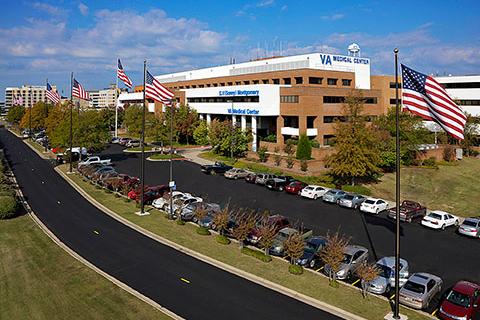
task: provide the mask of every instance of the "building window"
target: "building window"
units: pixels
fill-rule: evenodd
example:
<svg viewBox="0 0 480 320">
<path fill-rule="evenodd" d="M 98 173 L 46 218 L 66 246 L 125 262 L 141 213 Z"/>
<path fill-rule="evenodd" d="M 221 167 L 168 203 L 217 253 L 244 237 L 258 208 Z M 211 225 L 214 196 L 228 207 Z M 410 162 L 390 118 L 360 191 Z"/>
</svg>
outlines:
<svg viewBox="0 0 480 320">
<path fill-rule="evenodd" d="M 299 96 L 297 95 L 284 95 L 280 96 L 280 102 L 283 103 L 298 103 L 299 101 Z"/>
<path fill-rule="evenodd" d="M 390 81 L 389 86 L 391 89 L 395 89 L 395 87 L 396 89 L 395 82 L 391 82 Z M 397 88 L 401 89 L 401 83 L 397 84 L 400 86 Z"/>
<path fill-rule="evenodd" d="M 476 106 L 480 105 L 480 100 L 455 100 L 455 102 L 459 105 L 469 106 L 473 105 Z"/>
<path fill-rule="evenodd" d="M 333 145 L 335 141 L 335 135 L 324 135 L 323 137 L 324 143 L 322 144 L 327 145 Z"/>
<path fill-rule="evenodd" d="M 316 118 L 316 116 L 307 116 L 307 128 L 314 128 L 314 122 Z"/>
<path fill-rule="evenodd" d="M 342 86 L 351 86 L 352 80 L 350 79 L 342 79 Z"/>
<path fill-rule="evenodd" d="M 204 85 L 202 84 L 198 86 L 200 87 L 198 88 L 204 88 Z"/>
<path fill-rule="evenodd" d="M 189 89 L 191 87 L 187 85 L 186 88 L 187 89 Z"/>
<path fill-rule="evenodd" d="M 296 84 L 303 84 L 303 77 L 295 77 L 295 80 Z"/>
<path fill-rule="evenodd" d="M 196 88 L 197 86 L 196 85 L 192 85 L 192 88 Z"/>
<path fill-rule="evenodd" d="M 394 98 L 390 99 L 390 105 L 396 105 L 396 100 L 397 99 Z M 401 99 L 399 99 L 399 103 L 401 104 Z"/>
<path fill-rule="evenodd" d="M 375 97 L 367 97 L 365 98 L 364 99 L 364 103 L 367 104 L 377 104 L 377 98 Z"/>
<path fill-rule="evenodd" d="M 280 84 L 280 79 L 271 79 L 273 80 L 273 84 Z"/>
<path fill-rule="evenodd" d="M 244 81 L 244 85 L 249 85 L 250 83 L 250 81 Z"/>
<path fill-rule="evenodd" d="M 253 80 L 253 84 L 259 84 L 259 80 Z"/>
<path fill-rule="evenodd" d="M 317 77 L 309 77 L 309 84 L 322 84 L 322 82 L 323 78 Z"/>
<path fill-rule="evenodd" d="M 221 103 L 244 102 L 242 103 L 249 102 L 259 102 L 259 96 L 236 96 L 234 97 L 191 97 L 187 98 L 187 103 L 206 103 L 204 102 L 213 103 Z"/>
<path fill-rule="evenodd" d="M 344 122 L 346 121 L 346 117 L 344 116 L 340 116 L 340 115 L 338 116 L 324 116 L 323 119 L 323 123 L 332 123 L 336 121 Z"/>
<path fill-rule="evenodd" d="M 229 86 L 232 86 L 233 84 L 233 82 L 227 82 L 228 87 Z"/>
<path fill-rule="evenodd" d="M 208 84 L 205 86 L 210 87 L 211 87 L 211 84 Z"/>
<path fill-rule="evenodd" d="M 323 103 L 343 103 L 345 99 L 345 97 L 341 96 L 324 96 L 323 99 Z"/>
<path fill-rule="evenodd" d="M 466 82 L 462 83 L 446 83 L 440 84 L 445 88 L 449 89 L 458 88 L 480 88 L 480 82 Z"/>
<path fill-rule="evenodd" d="M 218 84 L 216 83 L 213 84 L 214 87 L 218 87 Z"/>
<path fill-rule="evenodd" d="M 242 83 L 240 81 L 236 81 L 235 84 L 236 85 L 240 85 Z"/>
<path fill-rule="evenodd" d="M 284 84 L 289 85 L 291 84 L 291 78 L 283 78 Z"/>
<path fill-rule="evenodd" d="M 220 86 L 225 86 L 225 83 L 220 83 Z"/>
<path fill-rule="evenodd" d="M 264 79 L 262 80 L 263 84 L 269 84 L 269 80 L 268 79 Z"/>
<path fill-rule="evenodd" d="M 296 128 L 300 127 L 298 125 L 298 116 L 284 116 L 284 127 L 289 127 Z"/>
<path fill-rule="evenodd" d="M 337 85 L 337 83 L 338 79 L 330 78 L 327 79 L 327 84 L 330 85 Z"/>
</svg>

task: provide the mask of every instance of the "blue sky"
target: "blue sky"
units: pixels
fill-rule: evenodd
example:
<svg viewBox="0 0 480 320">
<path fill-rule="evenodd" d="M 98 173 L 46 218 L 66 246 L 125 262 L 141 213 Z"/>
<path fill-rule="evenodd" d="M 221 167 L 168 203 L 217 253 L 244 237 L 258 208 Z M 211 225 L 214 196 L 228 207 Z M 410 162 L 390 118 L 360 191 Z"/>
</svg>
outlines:
<svg viewBox="0 0 480 320">
<path fill-rule="evenodd" d="M 124 0 L 110 1 L 63 0 L 51 1 L 2 1 L 3 14 L 0 24 L 0 100 L 3 99 L 5 87 L 26 84 L 44 84 L 46 78 L 68 94 L 70 71 L 88 89 L 100 89 L 115 81 L 115 57 L 120 57 L 127 73 L 136 85 L 142 82 L 142 60 L 148 59 L 150 73 L 159 74 L 228 63 L 232 56 L 239 62 L 269 55 L 289 55 L 313 52 L 345 53 L 347 45 L 354 41 L 362 47 L 362 55 L 371 58 L 372 74 L 393 74 L 392 49 L 397 46 L 400 50 L 400 61 L 424 73 L 442 74 L 480 74 L 480 1 L 296 1 L 274 0 L 238 1 L 159 1 Z"/>
</svg>

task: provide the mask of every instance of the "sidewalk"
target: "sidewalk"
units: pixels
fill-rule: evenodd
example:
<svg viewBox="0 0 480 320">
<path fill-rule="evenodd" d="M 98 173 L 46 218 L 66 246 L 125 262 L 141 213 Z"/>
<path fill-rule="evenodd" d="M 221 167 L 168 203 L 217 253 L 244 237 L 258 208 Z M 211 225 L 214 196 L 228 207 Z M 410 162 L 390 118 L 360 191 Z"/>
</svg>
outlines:
<svg viewBox="0 0 480 320">
<path fill-rule="evenodd" d="M 210 165 L 214 163 L 213 161 L 205 159 L 199 157 L 198 154 L 208 150 L 211 148 L 209 147 L 200 147 L 198 148 L 191 148 L 179 150 L 179 153 L 183 155 L 186 158 L 198 164 L 203 165 Z"/>
</svg>

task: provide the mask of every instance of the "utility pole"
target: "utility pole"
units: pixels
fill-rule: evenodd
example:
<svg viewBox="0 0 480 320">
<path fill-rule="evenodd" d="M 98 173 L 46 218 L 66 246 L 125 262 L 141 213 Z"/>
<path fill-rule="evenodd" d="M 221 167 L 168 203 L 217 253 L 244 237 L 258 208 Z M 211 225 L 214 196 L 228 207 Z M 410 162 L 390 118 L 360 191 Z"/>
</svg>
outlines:
<svg viewBox="0 0 480 320">
<path fill-rule="evenodd" d="M 146 75 L 146 60 L 144 60 L 144 71 L 143 96 L 143 100 L 142 119 L 141 142 L 140 141 L 141 147 L 141 188 L 140 215 L 144 215 L 144 199 L 145 177 L 145 167 L 144 154 L 145 132 L 145 123 L 146 101 L 145 93 Z"/>
<path fill-rule="evenodd" d="M 114 137 L 117 138 L 118 138 L 118 99 L 119 95 L 118 84 L 118 73 L 116 76 L 116 84 L 115 91 L 116 95 L 115 104 L 115 124 Z M 117 60 L 117 73 L 118 71 L 118 58 Z"/>
<path fill-rule="evenodd" d="M 33 101 L 32 86 L 30 85 L 29 93 L 30 97 L 30 102 L 29 119 L 29 136 L 30 140 L 34 140 L 32 138 L 32 117 Z"/>
<path fill-rule="evenodd" d="M 70 85 L 71 91 L 70 110 L 70 133 L 69 131 L 70 137 L 70 150 L 69 161 L 70 163 L 69 168 L 69 172 L 72 173 L 73 152 L 73 128 L 72 130 L 73 122 L 73 71 L 71 74 L 71 83 L 70 81 L 71 87 Z"/>
<path fill-rule="evenodd" d="M 46 132 L 46 122 L 48 114 L 48 112 L 47 99 L 45 100 L 44 111 L 44 129 Z M 47 143 L 45 139 L 44 142 L 44 151 L 45 153 L 49 150 L 47 148 Z M 46 80 L 46 89 L 48 86 L 48 77 Z"/>
<path fill-rule="evenodd" d="M 169 219 L 173 219 L 173 193 L 174 189 L 173 174 L 173 132 L 174 102 L 174 98 L 168 101 L 170 101 L 170 147 L 169 176 L 170 200 Z"/>
</svg>

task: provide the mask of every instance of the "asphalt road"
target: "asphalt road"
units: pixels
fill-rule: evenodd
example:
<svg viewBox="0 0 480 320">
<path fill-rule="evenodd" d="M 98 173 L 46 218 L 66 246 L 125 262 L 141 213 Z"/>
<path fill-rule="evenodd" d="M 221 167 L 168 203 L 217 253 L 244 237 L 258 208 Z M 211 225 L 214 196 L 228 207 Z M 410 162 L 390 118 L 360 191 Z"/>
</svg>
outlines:
<svg viewBox="0 0 480 320">
<path fill-rule="evenodd" d="M 325 203 L 320 200 L 311 200 L 281 192 L 271 191 L 264 187 L 246 183 L 242 180 L 234 181 L 226 179 L 222 176 L 212 176 L 201 173 L 199 165 L 186 161 L 174 161 L 173 166 L 174 177 L 178 190 L 186 191 L 199 196 L 207 197 L 209 201 L 225 204 L 228 202 L 236 207 L 248 207 L 260 210 L 266 210 L 287 216 L 294 222 L 303 223 L 305 227 L 312 228 L 317 235 L 323 235 L 338 230 L 351 238 L 350 243 L 362 245 L 369 249 L 370 259 L 374 262 L 382 257 L 394 255 L 394 242 L 395 222 L 388 219 L 384 212 L 378 216 L 361 214 L 357 211 Z M 440 276 L 444 281 L 444 289 L 449 287 L 459 280 L 466 278 L 480 283 L 480 240 L 457 235 L 453 228 L 443 231 L 428 230 L 417 223 L 407 224 L 401 223 L 401 256 L 409 262 L 411 272 L 427 272 Z M 112 145 L 102 154 L 112 158 L 118 172 L 139 176 L 140 169 L 139 154 L 122 154 L 122 146 Z M 146 184 L 167 184 L 169 180 L 169 162 L 146 162 Z M 441 197 L 441 194 L 432 194 L 432 197 Z"/>
<path fill-rule="evenodd" d="M 184 318 L 193 319 L 340 319 L 337 317 L 207 264 L 159 243 L 139 233 L 108 216 L 89 203 L 55 172 L 49 162 L 41 159 L 19 139 L 4 129 L 0 129 L 0 141 L 4 148 L 19 183 L 29 203 L 40 219 L 61 241 L 99 268 Z M 182 281 L 181 277 L 190 280 L 189 284 Z"/>
</svg>

